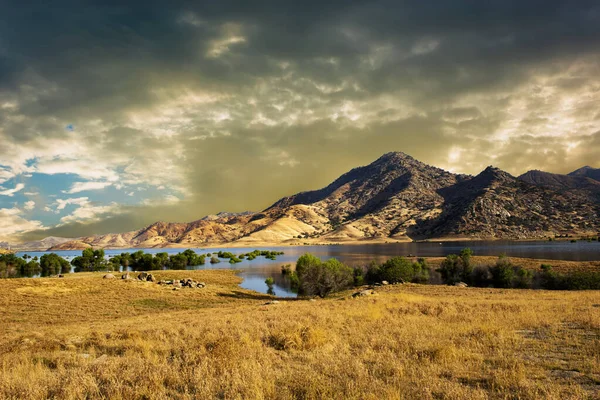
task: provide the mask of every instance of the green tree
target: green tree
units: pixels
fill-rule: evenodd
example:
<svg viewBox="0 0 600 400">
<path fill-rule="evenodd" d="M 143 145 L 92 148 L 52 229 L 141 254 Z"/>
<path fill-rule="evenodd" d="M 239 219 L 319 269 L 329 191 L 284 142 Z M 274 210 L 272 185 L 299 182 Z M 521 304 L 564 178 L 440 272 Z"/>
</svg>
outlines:
<svg viewBox="0 0 600 400">
<path fill-rule="evenodd" d="M 354 279 L 354 273 L 352 269 L 333 258 L 323 262 L 318 258 L 310 254 L 305 254 L 299 258 L 296 264 L 296 274 L 299 284 L 299 293 L 306 295 L 317 295 L 321 297 L 325 297 L 331 293 L 350 287 L 353 283 Z"/>
<path fill-rule="evenodd" d="M 504 255 L 500 256 L 495 265 L 490 270 L 492 277 L 492 282 L 494 287 L 499 288 L 508 288 L 512 287 L 513 281 L 515 274 L 514 268 L 509 258 Z"/>
<path fill-rule="evenodd" d="M 473 270 L 471 263 L 472 252 L 469 248 L 465 248 L 460 253 L 460 255 L 452 254 L 448 255 L 441 265 L 438 271 L 441 275 L 443 282 L 451 285 L 461 281 L 467 283 L 471 284 L 471 277 Z"/>
<path fill-rule="evenodd" d="M 40 258 L 41 276 L 47 276 L 66 273 L 70 272 L 70 265 L 68 261 L 54 253 L 45 254 Z"/>
</svg>

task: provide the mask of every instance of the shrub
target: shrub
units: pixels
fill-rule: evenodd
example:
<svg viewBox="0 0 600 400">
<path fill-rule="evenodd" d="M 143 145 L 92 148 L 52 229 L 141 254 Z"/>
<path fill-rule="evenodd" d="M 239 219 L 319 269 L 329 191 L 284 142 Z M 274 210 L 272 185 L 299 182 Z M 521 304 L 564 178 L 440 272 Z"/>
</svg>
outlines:
<svg viewBox="0 0 600 400">
<path fill-rule="evenodd" d="M 499 288 L 508 288 L 512 287 L 512 283 L 515 273 L 513 266 L 509 258 L 505 256 L 500 256 L 495 266 L 493 266 L 490 270 L 492 277 L 492 282 L 494 287 Z"/>
<path fill-rule="evenodd" d="M 492 285 L 492 276 L 490 272 L 490 267 L 488 266 L 481 265 L 474 268 L 471 274 L 471 285 L 478 287 L 487 287 Z"/>
<path fill-rule="evenodd" d="M 365 280 L 365 272 L 363 268 L 361 267 L 355 267 L 353 270 L 353 274 L 354 286 L 360 286 L 364 284 Z"/>
<path fill-rule="evenodd" d="M 438 271 L 441 275 L 442 281 L 447 284 L 451 285 L 461 280 L 460 276 L 459 276 L 461 268 L 460 267 L 460 260 L 458 256 L 454 254 L 449 254 L 446 258 L 442 263 Z"/>
<path fill-rule="evenodd" d="M 354 273 L 352 269 L 333 258 L 323 262 L 318 258 L 310 254 L 305 254 L 298 259 L 296 266 L 296 272 L 299 282 L 299 290 L 302 295 L 317 295 L 321 297 L 325 297 L 331 293 L 345 289 L 351 286 L 354 281 Z"/>
<path fill-rule="evenodd" d="M 265 281 L 265 284 L 270 287 L 273 286 L 274 282 L 274 279 L 271 277 L 267 277 Z"/>
<path fill-rule="evenodd" d="M 403 257 L 395 257 L 390 259 L 383 263 L 380 267 L 380 281 L 388 281 L 389 283 L 408 282 L 412 280 L 414 274 L 412 273 L 414 272 L 410 261 Z"/>
</svg>

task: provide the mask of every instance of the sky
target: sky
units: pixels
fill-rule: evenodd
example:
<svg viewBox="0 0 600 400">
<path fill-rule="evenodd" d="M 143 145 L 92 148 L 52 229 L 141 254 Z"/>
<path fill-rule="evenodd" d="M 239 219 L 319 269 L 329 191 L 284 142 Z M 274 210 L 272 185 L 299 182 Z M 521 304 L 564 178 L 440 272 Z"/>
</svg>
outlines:
<svg viewBox="0 0 600 400">
<path fill-rule="evenodd" d="M 0 0 L 0 240 L 15 241 L 40 239 L 47 236 L 73 237 L 138 229 L 155 221 L 188 222 L 221 211 L 263 210 L 282 196 L 325 186 L 348 169 L 369 163 L 388 151 L 402 151 L 425 162 L 457 173 L 477 174 L 490 164 L 517 175 L 534 168 L 562 174 L 586 165 L 600 167 L 600 9 L 599 1 L 516 0 L 390 1 L 297 1 L 283 0 L 98 2 L 81 0 L 48 2 Z"/>
</svg>

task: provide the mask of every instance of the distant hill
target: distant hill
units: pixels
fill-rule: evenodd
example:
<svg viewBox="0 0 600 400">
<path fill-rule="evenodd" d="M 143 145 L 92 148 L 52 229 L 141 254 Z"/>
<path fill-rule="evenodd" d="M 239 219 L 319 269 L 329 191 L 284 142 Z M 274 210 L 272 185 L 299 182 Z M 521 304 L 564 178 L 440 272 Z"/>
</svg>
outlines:
<svg viewBox="0 0 600 400">
<path fill-rule="evenodd" d="M 567 175 L 551 173 L 537 170 L 529 171 L 518 177 L 522 180 L 533 185 L 545 187 L 559 191 L 576 191 L 580 194 L 588 197 L 593 201 L 600 201 L 600 181 L 590 177 L 595 175 L 593 171 L 600 171 L 592 169 L 589 167 L 584 167 Z M 590 176 L 586 175 L 584 171 L 591 171 Z"/>
<path fill-rule="evenodd" d="M 83 248 L 87 246 L 120 248 L 131 247 L 202 246 L 223 244 L 246 245 L 297 243 L 309 242 L 316 243 L 367 241 L 445 239 L 538 239 L 561 234 L 585 235 L 600 233 L 600 204 L 598 198 L 600 183 L 585 175 L 558 175 L 533 170 L 517 178 L 496 168 L 489 167 L 476 176 L 457 175 L 423 163 L 402 152 L 391 152 L 384 155 L 369 165 L 353 169 L 322 189 L 303 192 L 280 199 L 263 212 L 225 213 L 208 216 L 190 223 L 175 223 L 157 222 L 137 231 L 85 237 L 56 245 L 53 249 Z"/>
<path fill-rule="evenodd" d="M 48 237 L 38 241 L 32 241 L 13 245 L 13 250 L 24 251 L 43 251 L 49 248 L 60 245 L 64 243 L 69 242 L 73 240 L 72 238 L 52 237 Z"/>
<path fill-rule="evenodd" d="M 581 176 L 593 179 L 597 181 L 600 181 L 600 169 L 594 168 L 587 166 L 585 166 L 568 174 L 570 176 L 576 177 Z"/>
</svg>

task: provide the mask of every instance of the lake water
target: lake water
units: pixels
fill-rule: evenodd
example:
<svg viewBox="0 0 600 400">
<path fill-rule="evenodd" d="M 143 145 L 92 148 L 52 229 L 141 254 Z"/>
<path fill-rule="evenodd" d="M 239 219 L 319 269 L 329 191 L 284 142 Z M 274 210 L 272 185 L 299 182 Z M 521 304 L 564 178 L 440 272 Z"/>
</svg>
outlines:
<svg viewBox="0 0 600 400">
<path fill-rule="evenodd" d="M 269 292 L 264 280 L 268 277 L 273 278 L 274 284 L 271 293 L 281 297 L 296 297 L 289 287 L 289 283 L 281 273 L 281 266 L 294 263 L 302 254 L 311 253 L 324 260 L 333 257 L 350 266 L 366 265 L 372 260 L 382 262 L 391 257 L 412 255 L 426 257 L 442 256 L 459 253 L 462 248 L 470 247 L 475 255 L 486 256 L 498 256 L 502 254 L 514 257 L 582 261 L 600 261 L 600 242 L 577 241 L 576 243 L 551 241 L 528 242 L 488 241 L 466 242 L 439 242 L 345 245 L 311 246 L 289 246 L 271 247 L 267 249 L 286 252 L 275 260 L 269 260 L 263 257 L 258 257 L 252 261 L 244 260 L 240 263 L 231 265 L 226 259 L 216 265 L 207 262 L 204 266 L 189 267 L 196 269 L 238 269 L 243 280 L 241 287 L 264 293 Z M 214 253 L 221 251 L 228 251 L 234 254 L 248 253 L 256 248 L 227 248 L 191 248 L 199 254 Z M 140 250 L 149 253 L 166 252 L 173 255 L 186 249 L 153 248 Z M 73 257 L 81 255 L 81 251 L 56 251 L 54 252 L 70 261 Z M 140 249 L 119 249 L 117 250 L 104 250 L 107 256 L 128 252 L 132 253 Z M 18 252 L 18 256 L 25 254 L 41 257 L 46 252 Z"/>
</svg>

